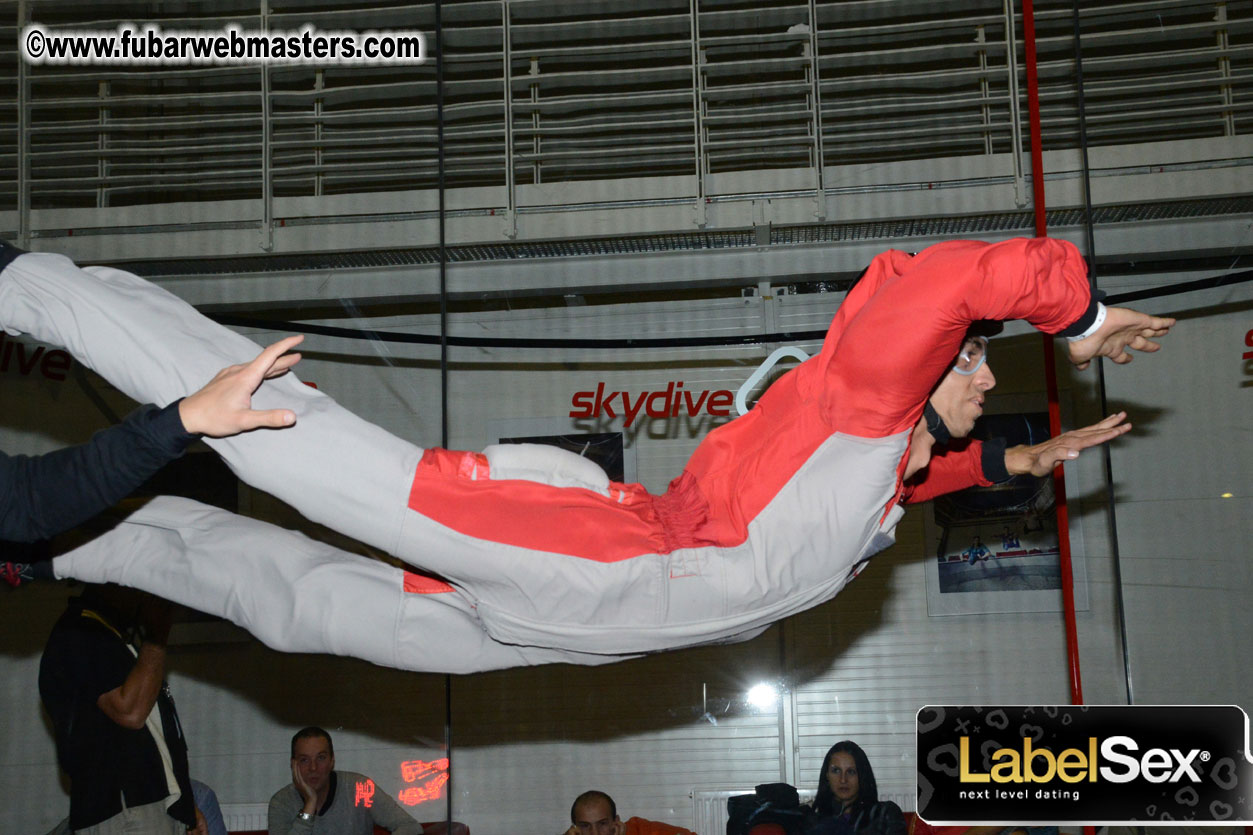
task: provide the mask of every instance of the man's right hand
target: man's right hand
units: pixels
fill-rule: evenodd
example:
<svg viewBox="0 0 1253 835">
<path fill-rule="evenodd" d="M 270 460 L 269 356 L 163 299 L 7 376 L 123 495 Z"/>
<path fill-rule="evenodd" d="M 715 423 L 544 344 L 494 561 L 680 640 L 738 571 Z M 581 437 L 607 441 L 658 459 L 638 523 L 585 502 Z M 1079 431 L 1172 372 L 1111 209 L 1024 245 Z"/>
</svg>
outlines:
<svg viewBox="0 0 1253 835">
<path fill-rule="evenodd" d="M 1160 345 L 1152 340 L 1165 336 L 1176 322 L 1175 318 L 1151 316 L 1128 308 L 1108 307 L 1106 311 L 1106 319 L 1095 333 L 1085 339 L 1069 343 L 1068 347 L 1070 360 L 1080 370 L 1086 369 L 1094 357 L 1103 356 L 1118 364 L 1131 363 L 1133 356 L 1128 349 L 1151 353 L 1160 350 Z"/>
<path fill-rule="evenodd" d="M 304 801 L 304 806 L 303 811 L 310 814 L 314 814 L 317 810 L 316 799 L 316 793 L 304 780 L 298 768 L 297 761 L 293 758 L 291 765 L 293 784 Z"/>
<path fill-rule="evenodd" d="M 300 353 L 286 353 L 304 339 L 298 335 L 283 339 L 269 346 L 248 364 L 230 366 L 218 372 L 211 381 L 198 391 L 184 398 L 179 405 L 180 417 L 186 432 L 220 438 L 262 427 L 280 428 L 295 423 L 295 414 L 289 409 L 255 410 L 251 409 L 251 397 L 264 380 L 282 375 L 301 359 Z"/>
<path fill-rule="evenodd" d="M 188 835 L 209 835 L 207 822 L 201 810 L 197 807 L 195 811 L 196 824 L 192 827 L 187 828 Z"/>
</svg>

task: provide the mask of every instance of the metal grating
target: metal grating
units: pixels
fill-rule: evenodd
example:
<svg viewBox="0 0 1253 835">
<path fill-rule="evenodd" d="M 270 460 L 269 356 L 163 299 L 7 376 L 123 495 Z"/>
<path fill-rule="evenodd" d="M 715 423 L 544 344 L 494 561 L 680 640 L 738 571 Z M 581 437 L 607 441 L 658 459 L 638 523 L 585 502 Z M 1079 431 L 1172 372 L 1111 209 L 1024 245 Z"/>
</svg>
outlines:
<svg viewBox="0 0 1253 835">
<path fill-rule="evenodd" d="M 1147 2 L 1108 4 L 1082 4 L 1083 60 L 1087 129 L 1090 144 L 1107 145 L 1143 141 L 1143 137 L 1186 139 L 1245 133 L 1250 129 L 1250 80 L 1253 76 L 1253 51 L 1250 44 L 1250 9 L 1236 4 L 1151 0 Z M 1046 0 L 1035 5 L 1044 150 L 1076 146 L 1078 131 L 1078 113 L 1074 85 L 1073 5 L 1067 0 Z"/>
<path fill-rule="evenodd" d="M 18 168 L 19 147 L 18 120 L 18 94 L 19 90 L 16 15 L 11 2 L 0 2 L 0 211 L 15 209 L 19 206 L 18 189 L 19 185 Z"/>
<path fill-rule="evenodd" d="M 760 245 L 754 229 L 723 232 L 699 232 L 555 241 L 524 242 L 446 247 L 446 256 L 449 263 L 618 255 L 745 248 Z M 865 240 L 903 241 L 911 238 L 966 237 L 1020 232 L 1033 229 L 1034 214 L 1024 211 L 951 217 L 909 218 L 870 222 L 777 226 L 770 229 L 769 246 L 828 244 Z M 113 265 L 149 277 L 238 274 L 412 266 L 440 263 L 438 246 L 330 253 L 122 262 Z M 1253 214 L 1253 195 L 1155 204 L 1135 204 L 1095 207 L 1094 222 L 1101 225 L 1230 215 Z M 1078 207 L 1048 210 L 1046 219 L 1050 228 L 1076 227 L 1084 224 L 1084 211 Z"/>
<path fill-rule="evenodd" d="M 1025 89 L 1019 17 L 1001 0 L 789 0 L 767 4 L 735 0 L 461 0 L 442 3 L 445 59 L 445 158 L 447 187 L 505 187 L 512 211 L 519 186 L 681 175 L 670 196 L 696 198 L 736 192 L 718 177 L 739 171 L 795 171 L 794 188 L 823 188 L 824 167 L 924 158 L 1014 153 L 1024 145 Z M 434 4 L 379 0 L 229 0 L 175 6 L 130 0 L 82 4 L 0 2 L 0 207 L 61 208 L 435 189 L 439 156 L 434 61 L 418 67 L 28 67 L 21 81 L 15 49 L 22 8 L 42 24 L 59 29 L 107 29 L 127 20 L 169 29 L 216 29 L 229 22 L 276 31 L 312 24 L 323 30 L 434 29 Z M 1212 0 L 1095 0 L 1081 4 L 1089 142 L 1099 145 L 1248 134 L 1253 120 L 1253 5 Z M 1071 0 L 1040 0 L 1036 9 L 1045 150 L 1077 146 Z M 30 187 L 28 202 L 17 193 L 19 103 L 28 108 L 30 151 L 21 158 Z"/>
</svg>

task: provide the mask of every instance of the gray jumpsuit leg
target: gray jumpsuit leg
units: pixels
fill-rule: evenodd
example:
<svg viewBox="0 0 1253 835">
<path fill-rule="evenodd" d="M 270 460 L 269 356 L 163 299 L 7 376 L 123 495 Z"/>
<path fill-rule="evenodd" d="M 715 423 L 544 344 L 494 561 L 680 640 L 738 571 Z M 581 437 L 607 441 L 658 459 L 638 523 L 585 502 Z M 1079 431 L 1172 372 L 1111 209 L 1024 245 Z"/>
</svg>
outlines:
<svg viewBox="0 0 1253 835">
<path fill-rule="evenodd" d="M 732 548 L 682 549 L 684 587 L 672 587 L 671 554 L 651 553 L 609 562 L 505 543 L 454 528 L 408 508 L 410 492 L 423 450 L 368 423 L 290 375 L 264 382 L 252 398 L 255 408 L 291 408 L 298 423 L 289 429 L 257 431 L 209 442 L 241 479 L 287 502 L 308 518 L 441 576 L 455 586 L 490 637 L 505 644 L 572 650 L 572 656 L 627 654 L 749 637 L 786 612 L 766 611 L 754 620 L 727 611 L 726 572 L 751 570 L 754 542 Z M 135 400 L 165 404 L 201 387 L 223 366 L 250 361 L 261 350 L 255 343 L 213 322 L 171 294 L 130 273 L 108 268 L 82 268 L 56 254 L 26 253 L 0 271 L 0 327 L 62 346 Z M 538 467 L 491 468 L 491 481 L 529 480 L 557 487 L 580 485 L 602 490 L 609 484 L 601 471 L 598 484 L 546 462 Z M 620 514 L 632 523 L 631 512 L 606 493 L 596 531 L 612 537 Z M 548 493 L 543 497 L 549 508 L 568 508 L 561 496 Z M 492 507 L 486 504 L 474 510 L 490 519 Z M 481 635 L 463 651 L 470 656 Z"/>
<path fill-rule="evenodd" d="M 0 273 L 0 326 L 10 333 L 27 333 L 40 340 L 61 346 L 136 401 L 164 405 L 200 388 L 225 366 L 251 361 L 261 349 L 252 340 L 212 322 L 175 296 L 130 273 L 100 266 L 81 269 L 63 255 L 29 252 L 17 258 Z M 423 450 L 352 414 L 290 374 L 263 383 L 253 398 L 254 409 L 289 408 L 297 413 L 297 427 L 281 430 L 260 430 L 225 439 L 207 441 L 241 479 L 286 501 L 310 519 L 393 554 L 398 553 L 398 539 L 412 477 Z"/>
<path fill-rule="evenodd" d="M 599 655 L 502 644 L 492 640 L 483 630 L 471 607 L 459 592 L 419 593 L 404 591 L 404 570 L 344 551 L 289 530 L 182 498 L 159 497 L 94 539 L 54 559 L 57 577 L 134 586 L 197 610 L 227 618 L 278 651 L 329 653 L 360 658 L 380 665 L 413 671 L 460 673 L 560 662 L 591 665 L 615 662 L 632 656 Z"/>
</svg>

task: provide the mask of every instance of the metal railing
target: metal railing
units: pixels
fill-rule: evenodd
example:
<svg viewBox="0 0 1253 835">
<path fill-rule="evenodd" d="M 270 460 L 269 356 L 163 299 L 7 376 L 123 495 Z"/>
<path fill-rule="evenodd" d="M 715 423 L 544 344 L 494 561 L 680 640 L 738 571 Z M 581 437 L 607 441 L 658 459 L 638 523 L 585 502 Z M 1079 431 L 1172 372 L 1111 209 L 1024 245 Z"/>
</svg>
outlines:
<svg viewBox="0 0 1253 835">
<path fill-rule="evenodd" d="M 448 188 L 501 187 L 506 212 L 527 204 L 523 186 L 598 181 L 605 200 L 614 200 L 624 179 L 671 177 L 658 196 L 694 199 L 735 193 L 744 172 L 789 171 L 783 189 L 823 191 L 828 167 L 969 155 L 1007 154 L 1017 163 L 1022 142 L 1020 21 L 1002 0 L 906 2 L 902 0 L 810 0 L 748 5 L 730 0 L 659 0 L 557 4 L 524 0 L 447 3 L 443 18 L 446 55 L 445 162 Z M 150 3 L 14 4 L 0 36 L 0 208 L 93 208 L 186 201 L 261 200 L 436 188 L 435 64 L 399 67 L 57 67 L 21 65 L 13 44 L 32 13 L 50 29 L 109 29 L 127 20 L 175 29 L 215 29 L 231 21 L 245 27 L 290 31 L 310 22 L 321 29 L 431 29 L 434 5 L 343 2 L 341 8 L 314 11 L 276 1 L 237 4 L 229 15 L 152 19 Z M 1246 134 L 1253 120 L 1253 13 L 1247 3 L 1094 0 L 1082 6 L 1088 137 L 1095 146 Z M 1036 3 L 1044 149 L 1074 148 L 1077 141 L 1070 0 Z"/>
</svg>

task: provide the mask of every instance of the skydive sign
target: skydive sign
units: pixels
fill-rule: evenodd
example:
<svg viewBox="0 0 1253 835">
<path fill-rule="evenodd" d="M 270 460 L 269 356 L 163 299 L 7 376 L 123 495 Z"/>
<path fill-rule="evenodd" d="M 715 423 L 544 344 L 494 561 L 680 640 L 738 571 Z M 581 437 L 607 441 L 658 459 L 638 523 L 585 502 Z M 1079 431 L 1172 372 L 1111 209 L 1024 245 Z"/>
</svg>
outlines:
<svg viewBox="0 0 1253 835">
<path fill-rule="evenodd" d="M 1239 707 L 1044 706 L 1040 707 L 926 707 L 918 712 L 918 808 L 921 818 L 933 824 L 1122 824 L 1168 822 L 1244 824 L 1253 819 L 1253 763 L 1247 755 L 1247 719 Z"/>
<path fill-rule="evenodd" d="M 684 381 L 671 381 L 665 388 L 653 391 L 629 392 L 609 389 L 605 382 L 599 382 L 595 390 L 575 392 L 571 399 L 570 418 L 590 418 L 606 416 L 612 419 L 621 416 L 625 418 L 624 427 L 630 427 L 641 413 L 651 418 L 659 419 L 684 415 L 695 417 L 703 412 L 716 417 L 730 416 L 735 394 L 728 390 L 694 392 L 684 389 Z"/>
</svg>

